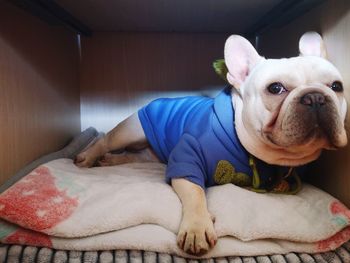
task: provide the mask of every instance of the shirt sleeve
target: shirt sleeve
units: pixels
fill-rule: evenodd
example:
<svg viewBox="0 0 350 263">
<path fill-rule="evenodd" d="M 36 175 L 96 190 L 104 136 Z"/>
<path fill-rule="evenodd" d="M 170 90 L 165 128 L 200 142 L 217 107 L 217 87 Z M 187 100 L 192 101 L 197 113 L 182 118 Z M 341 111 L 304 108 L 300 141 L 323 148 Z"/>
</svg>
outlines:
<svg viewBox="0 0 350 263">
<path fill-rule="evenodd" d="M 189 134 L 183 134 L 178 143 L 175 147 L 170 154 L 166 172 L 166 179 L 169 184 L 171 179 L 178 178 L 183 178 L 189 180 L 189 181 L 198 185 L 205 189 L 206 176 L 205 169 L 205 164 L 200 144 L 194 137 Z"/>
</svg>

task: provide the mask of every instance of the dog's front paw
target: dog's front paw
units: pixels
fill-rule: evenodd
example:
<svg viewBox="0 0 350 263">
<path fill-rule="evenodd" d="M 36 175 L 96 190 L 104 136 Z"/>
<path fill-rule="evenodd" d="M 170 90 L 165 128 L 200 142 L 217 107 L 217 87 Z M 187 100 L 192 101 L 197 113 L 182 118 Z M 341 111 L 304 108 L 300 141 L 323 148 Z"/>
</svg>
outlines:
<svg viewBox="0 0 350 263">
<path fill-rule="evenodd" d="M 214 229 L 213 220 L 209 213 L 203 215 L 189 214 L 184 216 L 181 223 L 177 239 L 177 243 L 179 247 L 187 253 L 198 256 L 204 254 L 208 252 L 210 248 L 214 247 L 217 241 L 217 237 Z"/>
</svg>

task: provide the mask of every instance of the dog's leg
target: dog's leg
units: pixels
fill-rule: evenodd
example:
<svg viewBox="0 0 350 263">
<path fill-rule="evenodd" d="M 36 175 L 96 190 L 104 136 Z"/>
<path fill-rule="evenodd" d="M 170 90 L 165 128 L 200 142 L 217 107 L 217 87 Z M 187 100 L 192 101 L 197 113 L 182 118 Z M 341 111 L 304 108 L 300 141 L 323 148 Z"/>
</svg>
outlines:
<svg viewBox="0 0 350 263">
<path fill-rule="evenodd" d="M 134 162 L 160 162 L 160 161 L 155 154 L 152 149 L 148 147 L 140 151 L 135 152 L 125 151 L 119 154 L 115 154 L 107 153 L 99 160 L 98 159 L 98 164 L 101 166 L 110 166 Z"/>
<path fill-rule="evenodd" d="M 82 153 L 78 154 L 75 160 L 76 165 L 80 167 L 91 167 L 95 162 L 98 158 L 102 156 L 108 152 L 116 150 L 122 150 L 128 147 L 131 148 L 135 148 L 140 150 L 148 146 L 147 140 L 137 114 L 137 112 L 125 120 L 120 123 L 103 137 L 101 138 L 94 144 Z"/>
<path fill-rule="evenodd" d="M 175 191 L 178 195 L 182 203 L 182 219 L 178 234 L 177 240 L 178 246 L 186 252 L 191 254 L 200 255 L 205 253 L 216 244 L 217 238 L 214 228 L 213 219 L 207 209 L 206 199 L 204 190 L 199 186 L 185 179 L 172 179 L 172 185 Z"/>
</svg>

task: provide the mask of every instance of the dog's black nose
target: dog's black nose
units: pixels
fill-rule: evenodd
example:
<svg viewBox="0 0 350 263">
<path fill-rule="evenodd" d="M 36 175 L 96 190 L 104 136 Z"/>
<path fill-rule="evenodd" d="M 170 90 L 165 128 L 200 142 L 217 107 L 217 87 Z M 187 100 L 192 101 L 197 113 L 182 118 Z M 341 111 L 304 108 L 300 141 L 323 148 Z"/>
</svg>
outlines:
<svg viewBox="0 0 350 263">
<path fill-rule="evenodd" d="M 308 93 L 301 97 L 300 102 L 301 104 L 315 108 L 319 108 L 324 105 L 325 105 L 326 101 L 325 97 L 322 93 L 316 92 L 311 92 L 313 93 Z"/>
</svg>

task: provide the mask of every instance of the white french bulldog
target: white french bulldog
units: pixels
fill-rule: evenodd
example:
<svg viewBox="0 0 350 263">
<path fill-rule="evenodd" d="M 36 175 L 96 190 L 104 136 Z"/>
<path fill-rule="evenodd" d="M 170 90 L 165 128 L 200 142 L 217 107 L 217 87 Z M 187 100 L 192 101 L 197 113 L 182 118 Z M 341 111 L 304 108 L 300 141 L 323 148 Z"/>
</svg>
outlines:
<svg viewBox="0 0 350 263">
<path fill-rule="evenodd" d="M 151 103 L 154 107 L 148 112 L 135 114 L 119 124 L 104 137 L 100 139 L 92 146 L 77 156 L 75 162 L 78 167 L 91 167 L 97 160 L 100 166 L 139 161 L 162 161 L 168 163 L 169 179 L 183 206 L 183 215 L 177 238 L 179 247 L 191 254 L 202 255 L 216 244 L 217 238 L 212 217 L 207 209 L 204 187 L 216 183 L 211 180 L 217 162 L 232 152 L 244 155 L 240 161 L 247 160 L 247 153 L 268 164 L 282 166 L 299 166 L 317 159 L 323 149 L 335 149 L 347 145 L 347 138 L 344 123 L 347 107 L 343 92 L 342 77 L 336 68 L 326 59 L 322 39 L 316 32 L 310 32 L 303 35 L 299 43 L 300 56 L 287 59 L 266 59 L 258 55 L 253 46 L 243 37 L 235 35 L 228 38 L 225 45 L 225 61 L 228 70 L 227 80 L 233 87 L 230 95 L 220 95 L 218 100 L 203 99 L 199 98 L 164 100 Z M 171 120 L 164 121 L 163 115 L 168 114 L 169 108 L 177 110 L 177 118 L 171 114 Z M 237 166 L 239 172 L 250 174 L 250 166 Z M 124 150 L 122 154 L 115 155 L 107 154 L 114 150 Z M 232 145 L 231 137 L 237 137 L 237 145 Z M 197 105 L 205 109 L 205 114 L 200 114 Z M 209 136 L 214 136 L 214 142 L 209 142 Z M 168 130 L 157 132 L 156 127 Z M 235 131 L 229 127 L 220 127 L 224 125 L 235 127 Z M 186 121 L 174 122 L 179 118 Z M 228 98 L 229 104 L 222 103 Z M 209 126 L 209 132 L 204 130 Z"/>
</svg>

